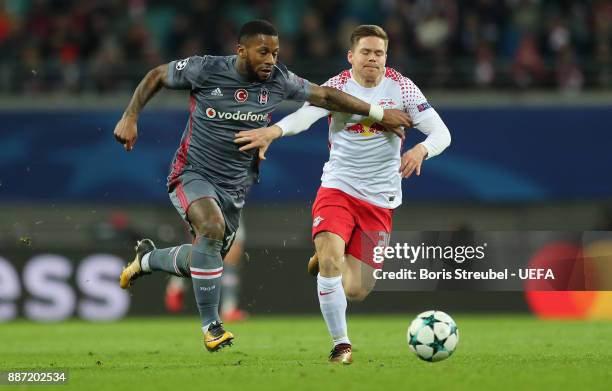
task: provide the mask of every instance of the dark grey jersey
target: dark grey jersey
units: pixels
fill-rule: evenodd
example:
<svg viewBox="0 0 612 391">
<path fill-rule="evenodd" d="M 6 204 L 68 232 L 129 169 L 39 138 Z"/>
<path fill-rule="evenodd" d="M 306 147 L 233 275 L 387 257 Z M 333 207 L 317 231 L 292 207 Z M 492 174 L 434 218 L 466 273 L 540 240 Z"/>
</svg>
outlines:
<svg viewBox="0 0 612 391">
<path fill-rule="evenodd" d="M 175 89 L 191 89 L 190 116 L 182 137 L 181 143 L 175 155 L 167 185 L 172 188 L 179 178 L 182 172 L 187 170 L 196 171 L 224 189 L 234 192 L 241 192 L 250 186 L 257 177 L 257 151 L 240 152 L 233 139 L 237 132 L 268 126 L 271 119 L 271 114 L 283 100 L 305 101 L 309 92 L 309 83 L 291 72 L 279 62 L 266 82 L 251 82 L 238 73 L 235 67 L 236 56 L 194 56 L 185 59 L 169 62 L 168 87 Z"/>
</svg>

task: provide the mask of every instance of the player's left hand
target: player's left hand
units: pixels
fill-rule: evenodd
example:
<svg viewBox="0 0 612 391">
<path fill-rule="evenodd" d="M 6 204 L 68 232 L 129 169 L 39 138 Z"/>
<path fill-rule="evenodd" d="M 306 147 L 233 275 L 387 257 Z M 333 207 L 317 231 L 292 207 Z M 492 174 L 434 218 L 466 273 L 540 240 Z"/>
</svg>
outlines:
<svg viewBox="0 0 612 391">
<path fill-rule="evenodd" d="M 259 149 L 258 155 L 260 160 L 265 160 L 265 153 L 273 141 L 281 136 L 282 136 L 282 129 L 278 125 L 246 131 L 237 132 L 234 142 L 237 144 L 245 144 L 238 149 L 241 151 L 246 151 L 257 148 Z"/>
<path fill-rule="evenodd" d="M 421 144 L 418 144 L 406 152 L 402 155 L 401 162 L 400 171 L 402 178 L 408 178 L 415 170 L 418 177 L 420 173 L 422 163 L 424 159 L 428 153 L 427 149 Z"/>
</svg>

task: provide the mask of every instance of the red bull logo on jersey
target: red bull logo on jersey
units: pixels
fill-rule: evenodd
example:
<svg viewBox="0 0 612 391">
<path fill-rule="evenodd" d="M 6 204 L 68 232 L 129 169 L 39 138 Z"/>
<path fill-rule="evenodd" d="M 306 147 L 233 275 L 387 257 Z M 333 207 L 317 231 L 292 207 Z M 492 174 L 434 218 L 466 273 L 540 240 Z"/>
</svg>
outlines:
<svg viewBox="0 0 612 391">
<path fill-rule="evenodd" d="M 359 134 L 365 137 L 370 137 L 381 133 L 387 130 L 380 124 L 373 122 L 369 119 L 364 119 L 362 122 L 351 125 L 345 128 L 347 131 L 355 134 Z"/>
<path fill-rule="evenodd" d="M 390 98 L 383 98 L 379 100 L 378 105 L 379 105 L 386 109 L 390 109 L 396 107 L 396 104 L 394 100 Z"/>
<path fill-rule="evenodd" d="M 226 112 L 218 111 L 213 108 L 208 107 L 205 112 L 206 116 L 211 119 L 216 118 L 229 120 L 242 121 L 250 121 L 254 122 L 269 121 L 271 117 L 271 113 L 256 114 L 250 111 L 246 113 L 242 113 L 241 111 L 231 112 Z"/>
</svg>

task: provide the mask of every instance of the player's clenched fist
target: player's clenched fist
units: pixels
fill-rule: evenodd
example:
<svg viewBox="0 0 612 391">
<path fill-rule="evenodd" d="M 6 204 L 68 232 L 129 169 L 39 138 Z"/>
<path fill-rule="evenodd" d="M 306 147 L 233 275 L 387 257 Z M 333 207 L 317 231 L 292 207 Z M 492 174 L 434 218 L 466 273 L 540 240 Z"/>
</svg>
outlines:
<svg viewBox="0 0 612 391">
<path fill-rule="evenodd" d="M 123 116 L 117 124 L 114 131 L 114 135 L 115 139 L 125 147 L 126 151 L 131 151 L 133 148 L 138 136 L 137 131 L 137 119 L 133 117 L 129 116 Z"/>
</svg>

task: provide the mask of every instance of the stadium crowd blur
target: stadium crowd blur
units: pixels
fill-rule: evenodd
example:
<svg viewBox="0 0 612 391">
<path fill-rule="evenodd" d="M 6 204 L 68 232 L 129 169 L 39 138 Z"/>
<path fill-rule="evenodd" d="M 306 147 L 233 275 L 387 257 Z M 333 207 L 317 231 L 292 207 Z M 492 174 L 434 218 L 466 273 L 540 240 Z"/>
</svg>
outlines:
<svg viewBox="0 0 612 391">
<path fill-rule="evenodd" d="M 423 87 L 452 89 L 479 88 L 527 89 L 538 88 L 572 91 L 609 88 L 612 84 L 611 46 L 612 38 L 612 0 L 278 0 L 274 1 L 200 0 L 163 1 L 153 0 L 0 0 L 0 93 L 29 93 L 65 91 L 77 93 L 90 91 L 108 93 L 131 90 L 149 68 L 171 60 L 197 54 L 230 54 L 234 52 L 236 32 L 242 23 L 253 18 L 264 18 L 276 23 L 281 35 L 281 60 L 297 73 L 315 82 L 321 82 L 345 67 L 348 36 L 355 25 L 363 23 L 381 24 L 390 36 L 389 65 L 397 67 Z"/>
</svg>

